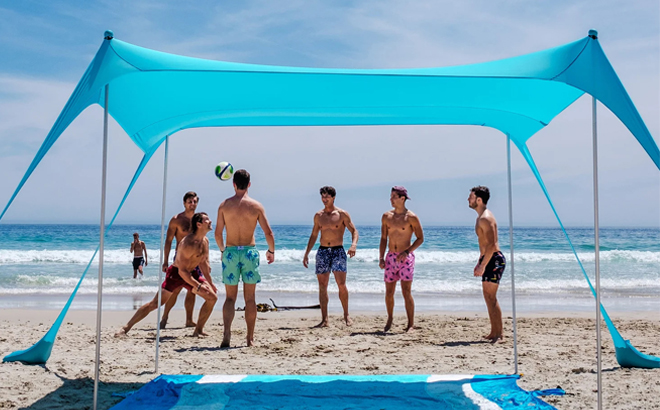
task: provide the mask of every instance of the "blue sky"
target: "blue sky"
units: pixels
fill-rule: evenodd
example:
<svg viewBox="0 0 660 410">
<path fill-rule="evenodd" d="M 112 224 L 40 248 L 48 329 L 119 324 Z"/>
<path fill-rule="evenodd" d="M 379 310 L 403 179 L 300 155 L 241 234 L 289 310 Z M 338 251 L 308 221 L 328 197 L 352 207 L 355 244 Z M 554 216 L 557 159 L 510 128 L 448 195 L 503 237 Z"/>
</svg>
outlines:
<svg viewBox="0 0 660 410">
<path fill-rule="evenodd" d="M 657 1 L 502 1 L 358 1 L 306 1 L 183 2 L 135 1 L 0 2 L 0 174 L 0 203 L 5 204 L 101 42 L 104 30 L 112 29 L 118 39 L 156 50 L 204 58 L 251 63 L 317 67 L 368 68 L 430 67 L 476 63 L 538 51 L 582 38 L 592 27 L 599 31 L 601 44 L 657 142 L 659 133 L 660 7 Z M 359 224 L 376 225 L 389 205 L 389 186 L 406 184 L 414 200 L 409 204 L 426 225 L 467 225 L 473 223 L 475 213 L 466 206 L 469 187 L 486 183 L 494 191 L 490 206 L 502 224 L 506 222 L 506 139 L 497 131 L 480 127 L 418 126 L 414 127 L 245 128 L 185 130 L 171 137 L 167 214 L 179 211 L 183 193 L 191 188 L 201 195 L 200 209 L 214 215 L 220 201 L 232 193 L 231 184 L 218 181 L 212 173 L 216 163 L 225 160 L 251 171 L 253 179 L 252 195 L 263 202 L 273 223 L 308 223 L 319 206 L 318 187 L 327 184 L 338 187 L 337 205 L 348 210 Z M 2 222 L 97 222 L 99 213 L 102 110 L 92 106 L 64 133 L 21 192 Z M 599 107 L 601 217 L 602 225 L 660 226 L 660 173 L 631 135 L 606 108 Z M 590 226 L 593 222 L 591 178 L 591 100 L 585 95 L 528 143 L 561 216 L 568 225 Z M 514 219 L 520 225 L 555 225 L 551 211 L 521 155 L 513 151 Z M 159 223 L 162 191 L 162 155 L 160 151 L 152 160 L 122 211 L 119 222 Z M 114 122 L 110 128 L 108 209 L 115 208 L 142 155 Z"/>
</svg>

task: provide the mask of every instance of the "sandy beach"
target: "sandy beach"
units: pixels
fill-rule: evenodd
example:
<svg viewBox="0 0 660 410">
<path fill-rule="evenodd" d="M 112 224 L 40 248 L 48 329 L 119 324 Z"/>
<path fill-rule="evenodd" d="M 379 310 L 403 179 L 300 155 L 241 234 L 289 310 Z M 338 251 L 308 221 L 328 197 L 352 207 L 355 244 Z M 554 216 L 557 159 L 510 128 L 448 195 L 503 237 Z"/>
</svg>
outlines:
<svg viewBox="0 0 660 410">
<path fill-rule="evenodd" d="M 161 356 L 159 373 L 171 374 L 509 374 L 514 372 L 512 337 L 494 345 L 479 340 L 489 325 L 484 313 L 455 314 L 425 313 L 417 315 L 417 330 L 409 334 L 403 332 L 405 317 L 397 315 L 391 333 L 380 333 L 385 319 L 383 314 L 355 314 L 353 327 L 346 327 L 337 315 L 332 316 L 330 328 L 312 329 L 320 317 L 317 311 L 268 312 L 259 314 L 256 332 L 257 347 L 245 347 L 245 326 L 242 312 L 237 312 L 231 349 L 219 349 L 222 330 L 220 311 L 215 311 L 207 327 L 210 337 L 205 339 L 191 338 L 192 330 L 183 328 L 183 311 L 173 311 L 169 328 L 162 332 Z M 529 390 L 562 387 L 567 396 L 548 396 L 545 400 L 561 409 L 596 408 L 595 321 L 585 315 L 567 315 L 537 314 L 520 317 L 518 321 L 520 387 Z M 28 366 L 18 363 L 3 363 L 0 367 L 0 408 L 61 409 L 84 409 L 92 406 L 95 345 L 95 311 L 72 311 L 68 315 L 56 341 L 50 360 L 45 366 Z M 154 378 L 155 313 L 136 326 L 127 338 L 117 339 L 113 335 L 118 326 L 126 321 L 132 313 L 112 311 L 103 314 L 101 381 L 99 396 L 100 409 L 110 408 L 122 399 L 111 394 L 135 390 Z M 660 369 L 626 369 L 618 367 L 610 337 L 603 325 L 603 387 L 604 409 L 660 409 Z M 4 309 L 0 314 L 0 355 L 28 347 L 46 333 L 58 311 Z M 657 338 L 660 333 L 660 317 L 647 313 L 631 313 L 614 318 L 621 333 L 644 353 L 659 355 Z M 505 331 L 511 335 L 511 318 L 505 320 Z"/>
</svg>

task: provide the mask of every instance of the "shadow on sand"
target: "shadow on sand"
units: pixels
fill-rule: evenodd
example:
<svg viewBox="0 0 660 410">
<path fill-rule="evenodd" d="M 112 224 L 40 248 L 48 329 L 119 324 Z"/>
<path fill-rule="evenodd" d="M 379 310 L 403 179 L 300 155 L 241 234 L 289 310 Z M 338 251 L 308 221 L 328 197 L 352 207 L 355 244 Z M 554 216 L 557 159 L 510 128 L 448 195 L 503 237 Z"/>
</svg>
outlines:
<svg viewBox="0 0 660 410">
<path fill-rule="evenodd" d="M 51 392 L 31 405 L 24 407 L 17 407 L 20 409 L 41 410 L 52 409 L 93 409 L 93 400 L 94 380 L 88 377 L 76 379 L 68 379 L 60 376 L 56 373 L 53 373 L 64 383 L 59 388 Z M 101 382 L 100 380 L 98 394 L 98 405 L 97 409 L 102 410 L 109 409 L 124 399 L 123 397 L 117 397 L 111 395 L 114 393 L 128 393 L 140 389 L 145 383 L 125 383 Z"/>
</svg>

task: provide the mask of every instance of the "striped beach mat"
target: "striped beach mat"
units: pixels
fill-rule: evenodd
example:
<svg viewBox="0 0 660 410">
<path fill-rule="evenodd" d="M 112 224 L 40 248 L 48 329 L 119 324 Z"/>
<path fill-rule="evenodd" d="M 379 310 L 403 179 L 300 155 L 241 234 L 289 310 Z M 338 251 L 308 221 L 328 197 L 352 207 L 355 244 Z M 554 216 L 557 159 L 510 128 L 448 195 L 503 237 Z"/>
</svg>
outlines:
<svg viewBox="0 0 660 410">
<path fill-rule="evenodd" d="M 137 391 L 129 394 L 111 410 L 140 409 L 144 410 L 191 409 L 229 410 L 234 409 L 276 409 L 281 410 L 316 409 L 320 410 L 341 409 L 505 409 L 556 409 L 538 397 L 545 395 L 561 395 L 565 392 L 560 389 L 537 391 L 525 391 L 517 385 L 518 375 L 379 375 L 344 376 L 248 375 L 208 375 L 204 376 L 162 375 L 145 385 Z"/>
</svg>

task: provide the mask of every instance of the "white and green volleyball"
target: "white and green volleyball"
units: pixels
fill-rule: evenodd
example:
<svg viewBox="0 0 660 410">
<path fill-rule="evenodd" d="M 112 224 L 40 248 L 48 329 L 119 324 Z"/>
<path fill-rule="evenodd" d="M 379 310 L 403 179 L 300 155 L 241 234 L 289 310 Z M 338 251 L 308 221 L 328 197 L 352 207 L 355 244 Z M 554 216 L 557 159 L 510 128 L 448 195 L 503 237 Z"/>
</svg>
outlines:
<svg viewBox="0 0 660 410">
<path fill-rule="evenodd" d="M 232 165 L 228 162 L 223 161 L 218 164 L 215 169 L 215 174 L 220 180 L 225 181 L 226 181 L 232 178 L 234 171 L 234 169 Z"/>
</svg>

